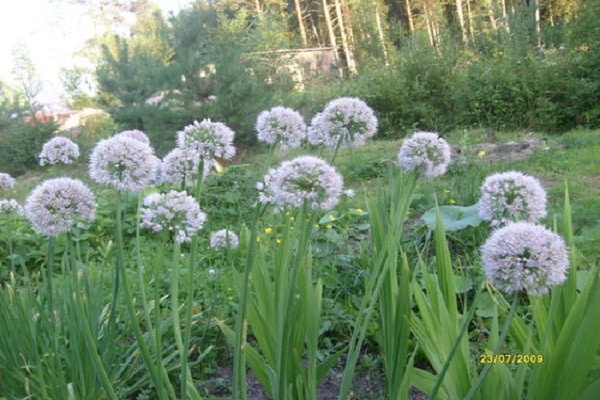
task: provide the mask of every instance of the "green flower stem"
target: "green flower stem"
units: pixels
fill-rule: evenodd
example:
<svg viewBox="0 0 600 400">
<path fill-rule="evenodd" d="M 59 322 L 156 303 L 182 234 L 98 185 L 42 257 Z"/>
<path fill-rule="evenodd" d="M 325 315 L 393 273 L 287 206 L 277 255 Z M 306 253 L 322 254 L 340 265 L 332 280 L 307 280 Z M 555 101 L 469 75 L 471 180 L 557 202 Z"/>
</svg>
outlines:
<svg viewBox="0 0 600 400">
<path fill-rule="evenodd" d="M 184 343 L 181 329 L 181 325 L 179 311 L 179 281 L 181 257 L 180 243 L 175 240 L 174 244 L 172 268 L 171 287 L 171 310 L 173 326 L 173 330 L 176 344 L 179 352 L 182 365 L 181 376 L 181 397 L 183 400 L 187 399 L 188 389 L 194 387 L 187 384 L 192 382 L 191 373 L 189 369 L 187 360 L 188 350 L 188 343 Z M 200 398 L 199 394 L 193 389 L 191 395 L 195 399 Z M 188 299 L 190 298 L 188 292 Z M 189 282 L 188 283 L 189 290 Z"/>
<path fill-rule="evenodd" d="M 330 164 L 330 165 L 334 165 L 334 163 L 336 159 L 340 148 L 343 140 L 343 135 L 340 135 L 337 142 L 331 159 Z"/>
<path fill-rule="evenodd" d="M 256 206 L 256 211 L 251 230 L 249 248 L 244 269 L 243 279 L 237 316 L 235 324 L 234 358 L 233 373 L 232 398 L 236 400 L 240 399 L 244 400 L 247 396 L 246 391 L 245 371 L 246 367 L 246 361 L 244 348 L 246 340 L 246 327 L 247 323 L 246 318 L 247 306 L 250 288 L 249 289 L 251 274 L 255 261 L 257 250 L 258 222 L 262 214 L 265 210 L 265 206 Z"/>
<path fill-rule="evenodd" d="M 184 312 L 185 318 L 185 324 L 183 340 L 182 367 L 184 371 L 189 370 L 188 363 L 188 355 L 189 345 L 191 338 L 192 322 L 194 295 L 194 274 L 195 256 L 198 252 L 198 236 L 194 235 L 192 239 L 191 252 L 189 256 L 188 271 L 186 286 L 187 294 Z M 201 397 L 193 385 L 192 386 L 191 373 L 189 375 L 190 380 L 187 383 L 187 377 L 185 374 L 182 380 L 182 385 L 189 385 L 192 391 L 191 396 L 196 399 Z"/>
<path fill-rule="evenodd" d="M 115 267 L 114 271 L 113 290 L 111 310 L 108 323 L 108 338 L 109 342 L 113 340 L 114 331 L 116 327 L 116 317 L 118 305 L 118 296 L 120 288 L 120 270 L 122 269 L 123 259 L 123 238 L 122 234 L 123 226 L 123 195 L 121 191 L 117 192 L 116 211 L 116 226 L 115 230 L 116 250 Z"/>
<path fill-rule="evenodd" d="M 497 355 L 507 335 L 513 318 L 516 312 L 516 308 L 518 304 L 519 296 L 516 292 L 512 302 L 510 311 L 506 319 L 502 329 L 502 333 L 498 340 L 497 345 L 493 353 Z M 465 397 L 465 400 L 470 400 L 474 398 L 477 392 L 483 383 L 489 371 L 493 364 L 491 363 L 487 363 L 479 375 L 475 383 L 471 388 Z"/>
<path fill-rule="evenodd" d="M 48 306 L 51 319 L 54 315 L 53 292 L 53 287 L 52 283 L 53 275 L 53 267 L 55 255 L 56 245 L 56 236 L 49 236 L 48 241 L 47 267 L 46 269 Z"/>
</svg>

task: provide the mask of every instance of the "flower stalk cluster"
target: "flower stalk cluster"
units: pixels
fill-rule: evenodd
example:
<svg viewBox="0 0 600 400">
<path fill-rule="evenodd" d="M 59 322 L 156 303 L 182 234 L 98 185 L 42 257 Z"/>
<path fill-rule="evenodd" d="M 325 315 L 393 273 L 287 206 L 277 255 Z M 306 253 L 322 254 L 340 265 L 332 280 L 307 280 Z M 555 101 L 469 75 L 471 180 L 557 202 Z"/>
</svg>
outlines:
<svg viewBox="0 0 600 400">
<path fill-rule="evenodd" d="M 170 231 L 174 232 L 174 240 L 179 243 L 185 242 L 189 242 L 196 232 L 202 228 L 206 220 L 206 214 L 200 210 L 200 207 L 196 200 L 185 192 L 172 190 L 165 194 L 157 193 L 152 193 L 146 196 L 143 203 L 141 227 L 151 229 L 153 232 Z"/>
<path fill-rule="evenodd" d="M 331 101 L 325 106 L 324 110 L 313 117 L 307 135 L 308 141 L 314 145 L 323 145 L 330 148 L 349 147 L 359 147 L 365 144 L 366 140 L 374 136 L 377 131 L 378 121 L 372 109 L 361 99 L 349 97 L 343 97 Z"/>
<path fill-rule="evenodd" d="M 443 175 L 446 171 L 451 159 L 451 154 L 450 147 L 444 139 L 440 138 L 438 134 L 433 132 L 416 132 L 409 138 L 404 141 L 397 156 L 399 165 L 408 173 L 417 172 L 419 176 L 425 179 L 431 179 L 435 177 Z"/>
<path fill-rule="evenodd" d="M 257 136 L 258 140 L 272 145 L 279 143 L 283 150 L 298 148 L 306 137 L 307 127 L 303 117 L 295 110 L 281 106 L 277 106 L 267 111 L 263 111 L 258 115 L 255 127 L 258 134 Z"/>
<path fill-rule="evenodd" d="M 80 155 L 80 153 L 78 145 L 66 137 L 57 136 L 45 143 L 39 156 L 39 162 L 41 166 L 59 164 L 59 163 L 66 164 L 72 164 Z"/>
<path fill-rule="evenodd" d="M 308 156 L 301 156 L 289 161 L 282 162 L 279 167 L 270 169 L 263 181 L 256 186 L 259 190 L 259 201 L 265 204 L 271 204 L 275 206 L 275 211 L 278 212 L 288 207 L 297 208 L 306 203 L 311 209 L 325 211 L 331 209 L 338 204 L 343 188 L 343 178 L 334 168 L 318 157 Z"/>
</svg>

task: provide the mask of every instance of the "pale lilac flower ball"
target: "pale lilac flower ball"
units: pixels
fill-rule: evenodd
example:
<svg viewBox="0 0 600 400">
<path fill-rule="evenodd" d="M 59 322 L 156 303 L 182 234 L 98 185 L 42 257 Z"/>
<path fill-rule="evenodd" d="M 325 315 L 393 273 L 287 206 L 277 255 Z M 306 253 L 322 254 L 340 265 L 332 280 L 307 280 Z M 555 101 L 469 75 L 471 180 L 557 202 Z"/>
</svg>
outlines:
<svg viewBox="0 0 600 400">
<path fill-rule="evenodd" d="M 150 229 L 155 232 L 159 232 L 166 230 L 173 232 L 175 241 L 180 242 L 189 242 L 194 234 L 203 227 L 206 217 L 206 213 L 202 212 L 198 203 L 193 197 L 184 192 L 172 190 L 165 194 L 157 193 L 152 193 L 146 196 L 143 203 L 141 226 Z"/>
<path fill-rule="evenodd" d="M 281 106 L 277 106 L 267 111 L 263 111 L 258 115 L 255 127 L 258 134 L 257 136 L 258 140 L 270 144 L 274 144 L 279 142 L 283 150 L 300 147 L 302 141 L 306 136 L 306 132 L 307 128 L 303 117 L 295 110 Z"/>
<path fill-rule="evenodd" d="M 488 175 L 481 188 L 481 196 L 479 200 L 479 214 L 482 219 L 490 222 L 492 227 L 497 228 L 512 222 L 523 221 L 535 223 L 546 216 L 546 192 L 538 180 L 531 176 L 514 171 Z"/>
<path fill-rule="evenodd" d="M 0 199 L 0 214 L 9 215 L 11 214 L 24 215 L 24 210 L 22 206 L 14 199 Z"/>
<path fill-rule="evenodd" d="M 11 189 L 14 187 L 15 181 L 9 174 L 5 173 L 0 173 L 0 189 Z"/>
<path fill-rule="evenodd" d="M 70 164 L 80 156 L 79 148 L 77 144 L 65 137 L 57 136 L 45 143 L 39 156 L 39 163 L 42 167 L 47 164 L 52 165 L 60 163 L 66 164 Z"/>
<path fill-rule="evenodd" d="M 126 137 L 137 140 L 145 144 L 150 145 L 150 141 L 148 137 L 143 131 L 137 130 L 126 130 L 115 134 L 115 137 Z"/>
<path fill-rule="evenodd" d="M 370 138 L 376 134 L 378 122 L 372 109 L 363 101 L 357 98 L 347 97 L 342 97 L 329 102 L 321 113 L 319 113 L 312 119 L 307 136 L 309 142 L 314 145 L 323 145 L 327 147 L 334 148 L 339 144 L 343 147 L 360 147 Z"/>
<path fill-rule="evenodd" d="M 562 237 L 541 226 L 526 222 L 515 222 L 495 231 L 482 247 L 482 260 L 486 276 L 497 288 L 508 293 L 524 291 L 530 294 L 539 295 L 547 293 L 550 286 L 557 285 L 565 281 L 567 269 L 569 264 L 568 253 Z"/>
<path fill-rule="evenodd" d="M 220 158 L 228 160 L 232 158 L 235 154 L 235 148 L 233 144 L 235 133 L 228 127 L 224 124 L 219 122 L 213 122 L 209 119 L 206 119 L 201 122 L 196 121 L 192 124 L 187 126 L 181 131 L 177 132 L 177 145 L 181 148 L 191 148 L 199 152 L 205 159 Z"/>
<path fill-rule="evenodd" d="M 287 207 L 301 207 L 305 202 L 314 210 L 329 210 L 336 206 L 343 189 L 343 178 L 334 168 L 321 159 L 313 156 L 301 156 L 289 161 L 282 162 L 279 167 L 270 169 L 263 181 L 257 185 L 259 192 L 259 199 L 262 203 L 275 205 L 275 212 Z"/>
<path fill-rule="evenodd" d="M 157 172 L 160 160 L 154 155 L 151 147 L 138 140 L 122 136 L 114 136 L 114 137 L 102 140 L 95 147 L 90 155 L 89 172 L 92 179 L 99 183 L 109 185 L 118 190 L 136 192 L 148 186 L 154 178 Z"/>
<path fill-rule="evenodd" d="M 232 231 L 226 229 L 222 229 L 211 234 L 210 240 L 210 244 L 211 248 L 215 249 L 224 248 L 229 248 L 234 249 L 239 246 L 239 239 L 237 235 Z"/>
<path fill-rule="evenodd" d="M 93 220 L 95 216 L 96 204 L 92 192 L 80 180 L 62 177 L 44 181 L 35 188 L 26 200 L 24 211 L 34 230 L 44 235 L 53 236 L 68 232 L 74 227 L 85 227 L 85 223 Z"/>
<path fill-rule="evenodd" d="M 185 179 L 186 185 L 194 184 L 197 178 L 199 167 L 200 169 L 201 154 L 196 150 L 192 148 L 176 148 L 172 150 L 163 158 L 161 166 L 161 181 L 180 186 Z M 207 177 L 214 165 L 214 159 L 205 159 L 203 166 L 203 177 Z"/>
<path fill-rule="evenodd" d="M 438 134 L 433 132 L 416 132 L 409 138 L 404 141 L 397 156 L 399 165 L 408 173 L 415 171 L 423 178 L 428 179 L 443 175 L 446 171 L 451 159 L 451 155 L 450 147 L 444 139 L 440 138 Z"/>
</svg>

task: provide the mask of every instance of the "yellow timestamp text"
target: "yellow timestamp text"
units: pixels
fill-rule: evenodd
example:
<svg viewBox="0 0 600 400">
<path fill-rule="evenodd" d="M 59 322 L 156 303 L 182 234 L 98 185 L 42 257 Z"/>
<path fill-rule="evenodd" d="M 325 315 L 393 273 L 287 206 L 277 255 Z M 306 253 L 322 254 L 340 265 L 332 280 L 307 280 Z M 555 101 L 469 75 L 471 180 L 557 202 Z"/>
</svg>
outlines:
<svg viewBox="0 0 600 400">
<path fill-rule="evenodd" d="M 480 364 L 536 364 L 543 363 L 544 359 L 543 355 L 535 354 L 479 354 L 479 360 Z"/>
</svg>

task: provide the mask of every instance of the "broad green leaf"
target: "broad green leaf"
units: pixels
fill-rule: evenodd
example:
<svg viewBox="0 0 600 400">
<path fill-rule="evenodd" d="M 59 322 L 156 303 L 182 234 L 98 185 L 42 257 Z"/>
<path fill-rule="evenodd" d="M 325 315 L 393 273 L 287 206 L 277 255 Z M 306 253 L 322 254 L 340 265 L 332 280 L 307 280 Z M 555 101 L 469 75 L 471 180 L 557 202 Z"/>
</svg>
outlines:
<svg viewBox="0 0 600 400">
<path fill-rule="evenodd" d="M 482 221 L 478 214 L 479 209 L 477 204 L 467 207 L 446 205 L 438 207 L 443 221 L 445 231 L 455 231 L 463 229 L 469 226 L 478 226 Z M 434 230 L 436 226 L 436 208 L 433 208 L 423 213 L 422 218 L 425 223 L 430 229 Z"/>
</svg>

